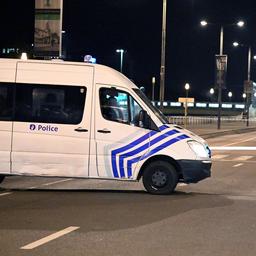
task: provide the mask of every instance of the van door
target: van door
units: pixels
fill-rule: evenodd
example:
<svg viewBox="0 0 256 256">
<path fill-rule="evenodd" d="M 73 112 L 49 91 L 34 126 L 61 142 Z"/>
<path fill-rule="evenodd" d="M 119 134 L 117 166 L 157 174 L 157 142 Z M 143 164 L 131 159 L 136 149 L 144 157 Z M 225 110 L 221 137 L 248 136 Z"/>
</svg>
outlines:
<svg viewBox="0 0 256 256">
<path fill-rule="evenodd" d="M 11 168 L 11 151 L 12 131 L 12 124 L 13 102 L 13 84 L 9 83 L 5 83 L 1 82 L 0 85 L 0 173 L 9 174 L 10 174 Z"/>
<path fill-rule="evenodd" d="M 101 177 L 113 178 L 132 179 L 134 167 L 132 164 L 132 159 L 141 157 L 149 150 L 149 143 L 150 131 L 140 127 L 139 119 L 139 115 L 142 108 L 131 95 L 124 89 L 120 87 L 111 88 L 111 86 L 98 84 L 96 88 L 95 127 L 95 134 L 97 153 L 97 165 L 98 175 Z"/>
<path fill-rule="evenodd" d="M 13 167 L 13 172 L 19 174 L 45 176 L 76 177 L 88 177 L 88 171 L 90 134 L 92 87 L 93 71 L 92 67 L 52 64 L 22 63 L 18 68 L 17 80 L 15 93 L 16 97 L 15 118 L 13 130 L 13 147 L 12 151 Z"/>
</svg>

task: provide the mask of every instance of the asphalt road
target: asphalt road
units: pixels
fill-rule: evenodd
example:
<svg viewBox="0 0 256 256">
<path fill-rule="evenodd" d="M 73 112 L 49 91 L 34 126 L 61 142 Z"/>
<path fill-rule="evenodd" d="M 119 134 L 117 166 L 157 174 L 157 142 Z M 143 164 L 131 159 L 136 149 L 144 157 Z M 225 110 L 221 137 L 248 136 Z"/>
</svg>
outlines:
<svg viewBox="0 0 256 256">
<path fill-rule="evenodd" d="M 251 148 L 256 146 L 256 132 L 247 134 L 231 135 L 208 140 L 210 146 L 218 147 L 213 152 L 213 174 L 211 178 L 194 185 L 179 186 L 175 194 L 168 196 L 153 196 L 146 193 L 140 183 L 115 182 L 91 180 L 9 177 L 1 184 L 0 197 L 0 256 L 33 255 L 41 256 L 50 255 L 58 256 L 95 255 L 124 255 L 185 256 L 189 255 L 202 256 L 214 255 L 219 256 L 256 256 L 256 190 L 255 186 L 256 176 L 256 151 Z M 228 147 L 224 151 L 222 146 Z"/>
</svg>

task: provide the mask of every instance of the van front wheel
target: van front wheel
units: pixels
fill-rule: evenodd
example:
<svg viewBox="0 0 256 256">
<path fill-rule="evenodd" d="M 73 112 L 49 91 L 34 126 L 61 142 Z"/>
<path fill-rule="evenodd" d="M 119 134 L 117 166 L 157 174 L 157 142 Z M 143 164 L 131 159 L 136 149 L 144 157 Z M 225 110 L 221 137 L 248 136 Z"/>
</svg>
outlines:
<svg viewBox="0 0 256 256">
<path fill-rule="evenodd" d="M 157 161 L 148 165 L 145 169 L 143 173 L 143 184 L 145 188 L 149 193 L 154 194 L 162 195 L 165 194 L 170 194 L 173 192 L 177 185 L 178 181 L 178 176 L 175 168 L 170 163 L 163 161 Z"/>
<path fill-rule="evenodd" d="M 0 183 L 2 183 L 5 177 L 4 175 L 0 175 Z"/>
</svg>

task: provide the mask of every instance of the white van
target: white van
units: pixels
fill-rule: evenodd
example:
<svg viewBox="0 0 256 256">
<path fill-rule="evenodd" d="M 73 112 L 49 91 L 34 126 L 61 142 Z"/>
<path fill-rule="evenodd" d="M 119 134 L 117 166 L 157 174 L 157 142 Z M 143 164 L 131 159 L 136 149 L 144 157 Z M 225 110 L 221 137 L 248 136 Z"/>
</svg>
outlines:
<svg viewBox="0 0 256 256">
<path fill-rule="evenodd" d="M 178 182 L 195 183 L 210 176 L 211 162 L 211 155 L 210 150 L 205 141 L 187 130 L 173 124 L 169 124 L 165 117 L 156 109 L 142 92 L 128 79 L 120 73 L 106 66 L 82 63 L 29 60 L 25 61 L 12 59 L 0 59 L 0 180 L 9 175 L 44 176 L 109 179 L 139 181 L 142 177 L 144 186 L 148 192 L 156 194 L 168 194 L 174 190 Z"/>
</svg>

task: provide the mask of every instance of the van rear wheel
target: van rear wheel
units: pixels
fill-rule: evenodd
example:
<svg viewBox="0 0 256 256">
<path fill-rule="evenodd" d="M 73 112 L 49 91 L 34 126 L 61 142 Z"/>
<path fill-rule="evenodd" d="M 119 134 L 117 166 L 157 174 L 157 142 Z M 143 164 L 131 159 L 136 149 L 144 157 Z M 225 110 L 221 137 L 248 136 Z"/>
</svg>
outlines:
<svg viewBox="0 0 256 256">
<path fill-rule="evenodd" d="M 162 195 L 167 194 L 171 194 L 175 189 L 177 185 L 178 181 L 178 177 L 176 169 L 170 163 L 163 161 L 155 161 L 157 162 L 153 162 L 146 167 L 143 173 L 143 184 L 145 188 L 149 193 L 154 194 Z"/>
<path fill-rule="evenodd" d="M 4 175 L 0 175 L 0 183 L 2 183 L 5 177 Z"/>
</svg>

